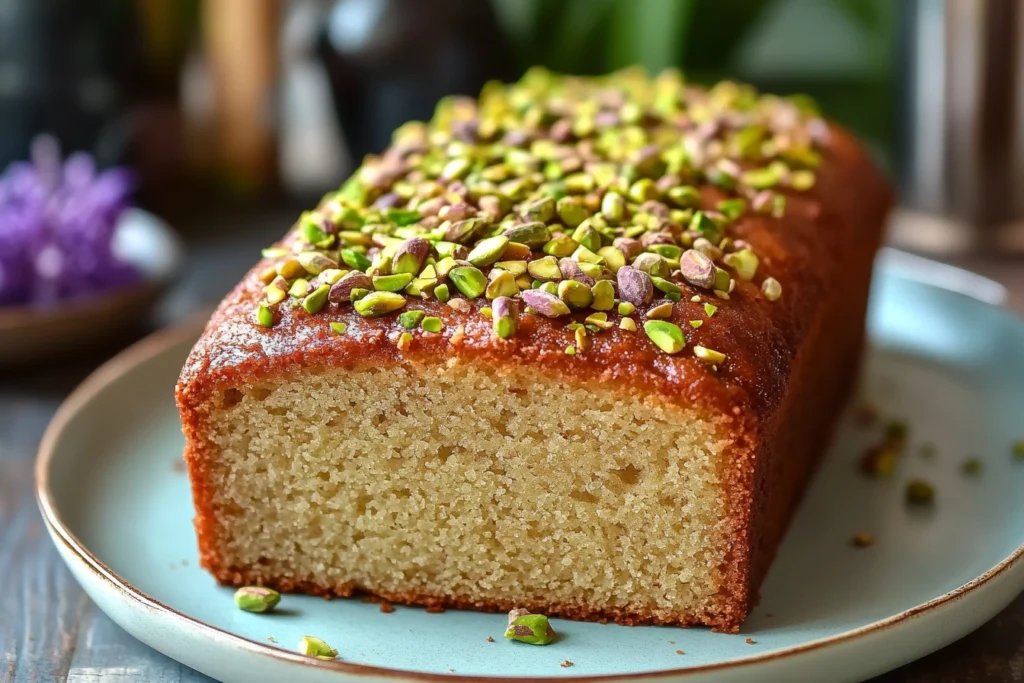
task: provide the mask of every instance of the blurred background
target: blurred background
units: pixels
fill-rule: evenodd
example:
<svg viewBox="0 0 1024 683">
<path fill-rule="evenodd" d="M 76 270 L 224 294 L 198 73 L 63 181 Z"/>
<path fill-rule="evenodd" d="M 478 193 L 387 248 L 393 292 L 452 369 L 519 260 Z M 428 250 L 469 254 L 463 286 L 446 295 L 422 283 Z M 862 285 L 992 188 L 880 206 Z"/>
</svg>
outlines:
<svg viewBox="0 0 1024 683">
<path fill-rule="evenodd" d="M 961 254 L 1005 255 L 1020 252 L 1024 162 L 1024 56 L 1018 44 L 1024 33 L 1024 7 L 1016 0 L 45 0 L 0 1 L 0 168 L 33 155 L 32 140 L 50 132 L 65 152 L 88 151 L 100 169 L 119 166 L 131 169 L 135 203 L 167 222 L 188 257 L 158 315 L 165 322 L 219 299 L 257 257 L 261 246 L 276 239 L 302 209 L 339 184 L 364 155 L 386 146 L 391 130 L 405 120 L 429 117 L 439 96 L 476 92 L 488 78 L 515 79 L 534 63 L 564 72 L 599 73 L 638 63 L 653 70 L 680 65 L 692 81 L 707 83 L 726 77 L 749 81 L 765 91 L 811 94 L 829 116 L 858 132 L 900 191 L 902 206 L 890 233 L 897 244 L 954 259 Z"/>
<path fill-rule="evenodd" d="M 565 72 L 596 74 L 638 63 L 654 70 L 681 65 L 692 80 L 709 83 L 724 77 L 740 78 L 769 91 L 812 93 L 830 115 L 855 129 L 871 144 L 882 163 L 891 170 L 898 160 L 899 64 L 902 2 L 888 0 L 195 0 L 5 0 L 0 27 L 0 167 L 28 156 L 31 138 L 42 130 L 54 133 L 68 149 L 94 152 L 101 165 L 126 164 L 139 170 L 139 200 L 162 211 L 176 211 L 186 202 L 277 197 L 314 197 L 338 184 L 364 154 L 383 148 L 394 128 L 407 119 L 429 117 L 440 95 L 475 92 L 490 78 L 514 79 L 534 63 Z"/>
</svg>

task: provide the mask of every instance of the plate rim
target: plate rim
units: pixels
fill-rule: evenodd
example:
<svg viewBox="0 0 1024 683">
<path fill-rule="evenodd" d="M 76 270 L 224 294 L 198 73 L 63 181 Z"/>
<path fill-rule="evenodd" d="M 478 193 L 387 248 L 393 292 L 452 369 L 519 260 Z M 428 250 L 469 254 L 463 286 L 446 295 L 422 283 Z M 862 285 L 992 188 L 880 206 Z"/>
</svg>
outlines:
<svg viewBox="0 0 1024 683">
<path fill-rule="evenodd" d="M 182 323 L 155 333 L 135 343 L 93 371 L 61 404 L 48 426 L 40 443 L 35 464 L 35 495 L 44 523 L 54 541 L 60 543 L 80 567 L 139 607 L 179 622 L 210 639 L 252 654 L 306 667 L 325 669 L 353 676 L 429 682 L 476 681 L 489 683 L 509 678 L 501 676 L 431 673 L 353 663 L 342 660 L 319 660 L 241 636 L 207 623 L 173 608 L 138 589 L 121 577 L 97 557 L 73 534 L 60 517 L 49 482 L 50 464 L 62 435 L 69 422 L 99 394 L 129 371 L 201 332 L 209 313 L 202 313 Z M 1023 543 L 998 563 L 967 583 L 919 605 L 860 627 L 779 650 L 718 663 L 637 673 L 625 673 L 576 676 L 516 676 L 515 680 L 528 680 L 540 683 L 562 683 L 566 681 L 585 683 L 616 682 L 630 680 L 656 681 L 682 678 L 758 665 L 853 641 L 881 632 L 908 620 L 943 607 L 976 591 L 1008 571 L 1024 558 Z M 1018 317 L 1005 308 L 958 289 L 941 288 L 970 297 L 1019 321 Z M 920 260 L 960 271 L 966 279 L 982 277 L 968 271 L 925 259 Z M 907 280 L 920 282 L 910 271 L 897 274 Z M 885 270 L 903 270 L 883 264 Z"/>
</svg>

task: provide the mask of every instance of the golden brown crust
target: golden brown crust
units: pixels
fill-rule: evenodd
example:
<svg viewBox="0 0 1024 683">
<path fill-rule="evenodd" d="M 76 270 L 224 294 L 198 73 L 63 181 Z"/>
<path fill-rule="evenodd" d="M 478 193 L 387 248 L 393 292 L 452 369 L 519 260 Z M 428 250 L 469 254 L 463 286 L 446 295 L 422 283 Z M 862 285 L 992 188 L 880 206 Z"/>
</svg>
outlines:
<svg viewBox="0 0 1024 683">
<path fill-rule="evenodd" d="M 731 547 L 723 590 L 729 607 L 715 614 L 682 616 L 671 623 L 712 625 L 725 630 L 736 630 L 749 609 L 821 444 L 811 442 L 794 477 L 796 494 L 766 496 L 772 459 L 788 457 L 771 447 L 800 351 L 829 306 L 849 303 L 849 315 L 862 319 L 870 259 L 877 247 L 892 197 L 862 149 L 843 130 L 831 127 L 814 190 L 789 196 L 784 219 L 747 214 L 733 227 L 732 236 L 748 241 L 760 257 L 762 271 L 784 283 L 785 296 L 769 303 L 751 283 L 739 282 L 730 300 L 722 301 L 684 285 L 682 302 L 674 307 L 672 320 L 686 331 L 688 346 L 699 344 L 728 354 L 717 373 L 688 353 L 669 355 L 657 352 L 643 334 L 614 329 L 593 337 L 593 347 L 572 357 L 563 353 L 573 336 L 563 328 L 579 315 L 556 320 L 524 315 L 515 338 L 499 340 L 479 310 L 485 303 L 477 300 L 466 314 L 433 300 L 410 304 L 445 322 L 440 335 L 417 331 L 409 348 L 400 351 L 395 343 L 402 330 L 395 318 L 363 319 L 349 307 L 333 307 L 314 316 L 283 306 L 281 319 L 271 330 L 255 324 L 253 309 L 262 295 L 258 264 L 221 304 L 181 372 L 176 394 L 186 438 L 186 455 L 196 508 L 196 523 L 202 564 L 223 582 L 236 583 L 258 579 L 275 586 L 273 579 L 228 569 L 217 555 L 215 516 L 205 470 L 212 447 L 206 440 L 204 405 L 213 393 L 254 378 L 305 367 L 353 367 L 361 363 L 392 364 L 404 357 L 439 362 L 450 356 L 524 368 L 541 368 L 572 380 L 627 384 L 683 404 L 705 406 L 734 421 L 729 428 L 736 441 L 724 477 L 728 500 Z M 646 623 L 645 616 L 554 605 L 534 606 L 570 618 L 610 619 L 624 623 Z M 380 595 L 387 600 L 422 604 L 439 600 L 447 606 L 505 609 L 510 605 L 480 605 L 459 597 Z M 697 330 L 686 321 L 706 318 L 702 303 L 689 302 L 694 293 L 718 306 L 718 312 Z M 342 594 L 345 588 L 276 584 L 284 589 Z M 712 206 L 718 197 L 714 189 L 703 189 L 705 206 Z M 330 322 L 348 323 L 346 335 L 333 334 Z M 840 383 L 853 370 L 831 367 Z M 855 364 L 857 358 L 842 354 L 842 362 Z M 849 327 L 849 333 L 860 336 L 860 324 Z M 838 295 L 851 287 L 857 295 Z"/>
</svg>

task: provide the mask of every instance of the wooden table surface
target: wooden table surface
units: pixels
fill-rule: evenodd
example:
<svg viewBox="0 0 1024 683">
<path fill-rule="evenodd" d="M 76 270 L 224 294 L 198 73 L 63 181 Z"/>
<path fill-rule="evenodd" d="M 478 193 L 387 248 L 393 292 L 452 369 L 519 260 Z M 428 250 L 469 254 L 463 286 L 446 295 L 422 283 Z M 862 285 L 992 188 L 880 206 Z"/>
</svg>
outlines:
<svg viewBox="0 0 1024 683">
<path fill-rule="evenodd" d="M 67 363 L 52 364 L 40 369 L 0 370 L 0 657 L 0 680 L 4 683 L 87 683 L 152 681 L 162 683 L 197 683 L 211 680 L 140 643 L 116 626 L 86 597 L 63 565 L 44 530 L 34 499 L 32 471 L 36 448 L 48 421 L 67 394 L 100 362 L 110 355 L 110 351 Z M 212 305 L 240 277 L 263 245 L 274 239 L 293 213 L 250 221 L 211 216 L 189 241 L 190 256 L 186 272 L 158 314 L 158 321 L 175 321 L 201 306 Z M 1007 609 L 976 632 L 934 654 L 876 679 L 874 683 L 1024 683 L 1024 599 L 1022 595 Z M 1024 262 L 963 259 L 958 263 L 1002 282 L 1010 288 L 1010 306 L 1024 314 Z"/>
</svg>

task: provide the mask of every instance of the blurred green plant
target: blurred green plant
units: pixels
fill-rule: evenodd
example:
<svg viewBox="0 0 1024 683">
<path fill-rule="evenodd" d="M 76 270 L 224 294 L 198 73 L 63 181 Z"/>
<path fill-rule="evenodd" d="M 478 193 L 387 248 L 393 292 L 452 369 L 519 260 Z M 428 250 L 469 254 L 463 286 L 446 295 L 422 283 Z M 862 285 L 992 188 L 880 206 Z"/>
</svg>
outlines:
<svg viewBox="0 0 1024 683">
<path fill-rule="evenodd" d="M 764 89 L 779 92 L 807 92 L 820 101 L 825 112 L 868 138 L 884 158 L 890 152 L 895 132 L 895 89 L 893 85 L 899 3 L 895 0 L 491 0 L 515 51 L 520 70 L 539 64 L 564 73 L 598 74 L 638 63 L 655 72 L 669 66 L 681 66 L 692 81 L 707 83 L 728 77 L 747 80 Z M 819 60 L 805 55 L 810 44 L 828 48 L 833 43 L 854 48 L 839 60 Z M 812 16 L 826 21 L 819 27 Z"/>
<path fill-rule="evenodd" d="M 492 0 L 498 16 L 516 47 L 521 68 L 542 64 L 559 71 L 579 73 L 599 73 L 634 64 L 642 64 L 652 70 L 681 65 L 703 71 L 716 71 L 727 68 L 737 49 L 764 14 L 791 0 Z M 879 39 L 876 46 L 880 52 L 889 53 L 886 37 L 890 31 L 899 5 L 891 0 L 809 0 L 831 6 L 869 35 Z"/>
</svg>

